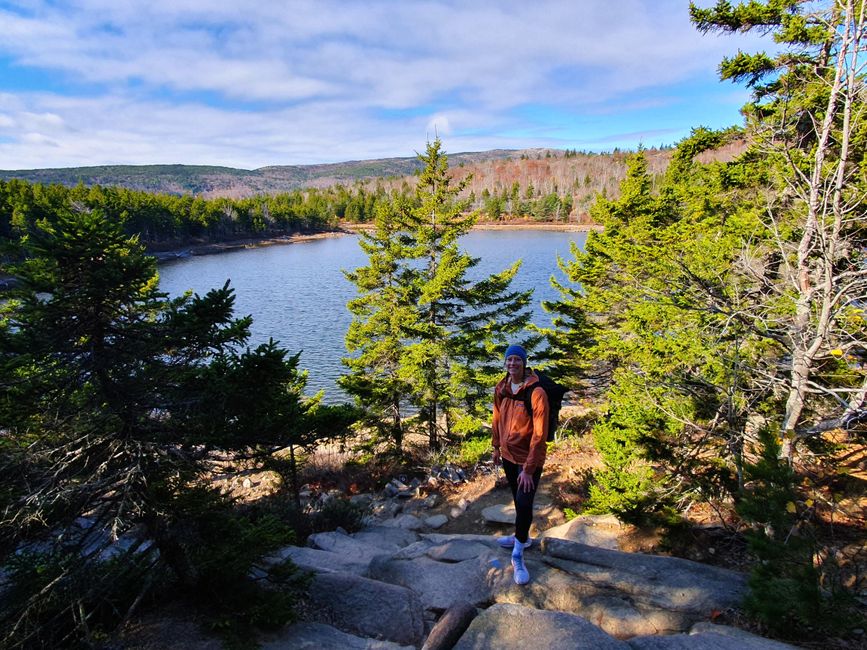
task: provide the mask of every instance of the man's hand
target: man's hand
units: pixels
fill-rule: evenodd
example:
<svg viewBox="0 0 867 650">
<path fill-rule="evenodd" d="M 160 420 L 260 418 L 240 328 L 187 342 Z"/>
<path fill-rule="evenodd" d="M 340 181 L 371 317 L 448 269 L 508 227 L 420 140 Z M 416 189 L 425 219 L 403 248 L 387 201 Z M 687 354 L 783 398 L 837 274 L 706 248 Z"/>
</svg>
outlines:
<svg viewBox="0 0 867 650">
<path fill-rule="evenodd" d="M 501 461 L 501 457 L 499 448 L 494 448 L 492 452 L 492 460 L 494 465 L 500 465 Z"/>
<path fill-rule="evenodd" d="M 523 469 L 518 477 L 518 488 L 526 493 L 531 492 L 534 488 L 534 481 L 532 475 L 527 474 Z"/>
</svg>

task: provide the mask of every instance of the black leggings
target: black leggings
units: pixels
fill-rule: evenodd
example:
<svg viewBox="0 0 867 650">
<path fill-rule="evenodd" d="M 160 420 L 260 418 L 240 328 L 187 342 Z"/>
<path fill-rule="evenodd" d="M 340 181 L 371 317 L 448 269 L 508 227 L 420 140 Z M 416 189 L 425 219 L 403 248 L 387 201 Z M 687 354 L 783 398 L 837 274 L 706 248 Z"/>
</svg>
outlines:
<svg viewBox="0 0 867 650">
<path fill-rule="evenodd" d="M 532 520 L 534 497 L 539 484 L 542 471 L 541 467 L 536 470 L 533 475 L 534 488 L 529 493 L 518 489 L 518 477 L 523 467 L 503 458 L 502 463 L 512 494 L 516 511 L 515 530 L 515 538 L 523 544 L 527 541 Z"/>
</svg>

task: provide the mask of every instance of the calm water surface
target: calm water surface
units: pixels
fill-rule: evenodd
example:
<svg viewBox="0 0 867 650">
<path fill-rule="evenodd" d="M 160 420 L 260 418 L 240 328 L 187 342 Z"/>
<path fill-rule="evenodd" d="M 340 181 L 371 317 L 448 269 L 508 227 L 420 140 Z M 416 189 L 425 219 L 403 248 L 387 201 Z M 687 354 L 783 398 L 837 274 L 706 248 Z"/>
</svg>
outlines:
<svg viewBox="0 0 867 650">
<path fill-rule="evenodd" d="M 344 336 L 351 320 L 345 304 L 356 295 L 354 286 L 344 278 L 342 271 L 365 265 L 366 259 L 354 234 L 330 238 L 188 258 L 160 264 L 160 288 L 174 296 L 190 290 L 201 295 L 230 281 L 236 296 L 236 315 L 252 314 L 251 347 L 273 338 L 292 353 L 302 352 L 299 366 L 309 370 L 308 393 L 326 390 L 326 400 L 332 402 L 347 399 L 334 382 L 344 370 L 340 359 L 345 356 Z M 557 299 L 558 294 L 548 283 L 552 274 L 562 280 L 556 261 L 558 255 L 568 258 L 572 240 L 583 248 L 586 232 L 511 231 L 473 231 L 460 240 L 463 249 L 482 260 L 470 276 L 475 279 L 503 270 L 519 258 L 524 262 L 513 284 L 516 289 L 534 288 L 534 323 L 550 325 L 550 317 L 541 308 L 541 300 Z"/>
</svg>

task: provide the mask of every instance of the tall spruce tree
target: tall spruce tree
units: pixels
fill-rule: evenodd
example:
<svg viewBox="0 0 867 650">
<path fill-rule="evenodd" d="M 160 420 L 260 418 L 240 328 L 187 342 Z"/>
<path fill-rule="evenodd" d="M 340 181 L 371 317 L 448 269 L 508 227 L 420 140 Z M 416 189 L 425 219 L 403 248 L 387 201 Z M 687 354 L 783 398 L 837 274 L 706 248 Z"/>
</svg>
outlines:
<svg viewBox="0 0 867 650">
<path fill-rule="evenodd" d="M 412 201 L 397 201 L 392 208 L 379 214 L 375 231 L 361 240 L 371 263 L 347 276 L 357 284 L 361 295 L 348 306 L 356 317 L 347 336 L 348 348 L 359 351 L 357 358 L 346 361 L 352 370 L 342 381 L 374 415 L 388 405 L 388 428 L 402 436 L 396 419 L 402 395 L 417 409 L 431 448 L 440 448 L 442 437 L 477 430 L 490 402 L 490 391 L 501 368 L 501 354 L 507 342 L 524 331 L 529 324 L 531 291 L 513 291 L 510 285 L 521 263 L 475 282 L 467 277 L 479 261 L 460 249 L 459 240 L 474 225 L 477 215 L 466 211 L 467 205 L 457 198 L 469 179 L 454 184 L 439 138 L 419 157 L 423 165 Z M 532 350 L 540 337 L 526 334 L 525 342 Z M 384 391 L 374 395 L 372 387 Z"/>
<path fill-rule="evenodd" d="M 687 297 L 680 291 L 678 264 L 691 253 L 680 243 L 691 242 L 693 259 L 706 254 L 692 237 L 682 237 L 674 231 L 676 201 L 671 187 L 654 196 L 644 154 L 640 152 L 629 159 L 620 198 L 614 201 L 598 198 L 592 214 L 605 230 L 589 234 L 584 252 L 573 247 L 573 260 L 560 263 L 572 285 L 560 285 L 562 299 L 547 306 L 555 313 L 555 330 L 547 332 L 556 365 L 567 381 L 592 380 L 607 387 L 607 415 L 594 429 L 596 445 L 605 464 L 591 490 L 591 501 L 596 509 L 612 510 L 624 516 L 641 517 L 647 508 L 660 509 L 671 503 L 671 489 L 683 483 L 654 475 L 650 466 L 664 467 L 681 476 L 691 475 L 693 489 L 701 484 L 701 476 L 688 461 L 701 437 L 697 431 L 682 430 L 679 418 L 692 418 L 700 401 L 698 376 L 709 370 L 706 360 L 718 357 L 707 352 L 713 344 L 700 335 L 705 324 L 701 310 L 683 309 Z M 708 136 L 703 130 L 681 145 L 680 155 L 692 155 L 696 141 L 707 142 Z M 687 368 L 697 371 L 687 378 L 683 375 Z M 701 220 L 696 221 L 695 231 L 701 231 Z"/>
<path fill-rule="evenodd" d="M 480 262 L 459 248 L 459 238 L 469 232 L 477 218 L 458 197 L 470 179 L 454 184 L 440 140 L 436 139 L 419 158 L 424 164 L 416 187 L 415 202 L 403 210 L 402 219 L 412 255 L 420 264 L 411 293 L 418 310 L 418 322 L 407 345 L 401 372 L 412 387 L 412 400 L 420 408 L 421 421 L 426 423 L 430 448 L 440 447 L 440 431 L 449 437 L 458 423 L 460 432 L 477 427 L 481 401 L 487 402 L 505 342 L 526 328 L 530 317 L 529 302 L 532 292 L 510 292 L 510 284 L 520 266 L 520 261 L 502 272 L 476 282 L 470 281 L 466 274 Z M 525 343 L 532 349 L 537 342 L 532 338 Z M 463 415 L 470 415 L 469 421 L 463 420 Z"/>
<path fill-rule="evenodd" d="M 377 205 L 373 230 L 361 232 L 359 244 L 368 257 L 368 265 L 344 274 L 355 285 L 359 295 L 346 305 L 353 317 L 345 338 L 347 351 L 352 355 L 343 361 L 350 371 L 339 379 L 339 385 L 356 398 L 365 413 L 364 424 L 390 439 L 396 451 L 401 452 L 404 433 L 403 416 L 410 387 L 400 373 L 405 343 L 415 329 L 418 315 L 410 295 L 415 271 L 409 267 L 407 247 L 401 236 L 401 227 L 395 203 L 401 199 L 395 196 L 392 202 L 381 202 Z"/>
</svg>

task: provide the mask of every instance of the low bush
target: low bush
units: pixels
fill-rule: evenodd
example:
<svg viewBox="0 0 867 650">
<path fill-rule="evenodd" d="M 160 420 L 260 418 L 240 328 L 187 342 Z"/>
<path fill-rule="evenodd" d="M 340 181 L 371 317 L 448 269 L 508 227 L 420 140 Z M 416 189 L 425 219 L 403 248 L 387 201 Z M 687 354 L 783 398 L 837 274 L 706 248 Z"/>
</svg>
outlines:
<svg viewBox="0 0 867 650">
<path fill-rule="evenodd" d="M 446 454 L 449 461 L 464 466 L 472 466 L 477 464 L 482 461 L 490 459 L 492 450 L 490 434 L 481 434 L 483 435 L 470 436 L 464 439 L 449 449 Z"/>
<path fill-rule="evenodd" d="M 340 528 L 350 533 L 359 531 L 363 526 L 363 518 L 365 514 L 365 509 L 347 499 L 337 498 L 327 499 L 318 509 L 312 512 L 309 516 L 311 532 L 330 531 Z"/>
<path fill-rule="evenodd" d="M 32 546 L 35 550 L 9 554 L 2 566 L 8 577 L 0 598 L 0 648 L 91 648 L 107 640 L 127 617 L 150 604 L 182 599 L 195 605 L 210 626 L 231 645 L 244 645 L 254 628 L 278 627 L 294 620 L 309 578 L 289 562 L 269 567 L 257 565 L 262 557 L 296 539 L 289 525 L 269 513 L 238 510 L 229 500 L 207 489 L 191 488 L 165 497 L 166 515 L 151 546 L 118 554 L 109 560 L 99 559 L 108 542 L 93 551 L 84 552 L 81 546 L 64 545 L 63 535 Z"/>
</svg>

